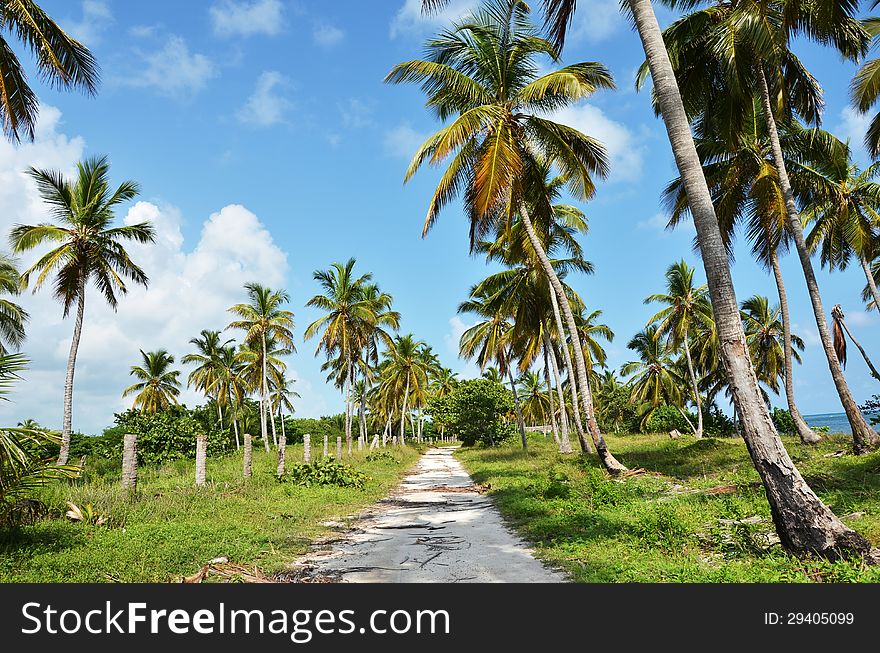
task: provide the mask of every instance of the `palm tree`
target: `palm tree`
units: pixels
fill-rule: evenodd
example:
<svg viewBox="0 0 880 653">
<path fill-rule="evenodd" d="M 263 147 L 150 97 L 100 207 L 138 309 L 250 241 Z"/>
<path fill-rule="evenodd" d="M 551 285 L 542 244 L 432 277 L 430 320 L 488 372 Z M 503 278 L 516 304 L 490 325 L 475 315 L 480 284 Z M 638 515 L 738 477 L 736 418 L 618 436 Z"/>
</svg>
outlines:
<svg viewBox="0 0 880 653">
<path fill-rule="evenodd" d="M 790 49 L 790 41 L 795 35 L 833 46 L 844 58 L 855 59 L 865 54 L 870 37 L 853 15 L 857 7 L 847 0 L 829 0 L 820 11 L 814 3 L 785 0 L 770 3 L 753 0 L 740 0 L 734 3 L 718 3 L 692 14 L 667 30 L 667 45 L 675 52 L 683 70 L 677 71 L 680 77 L 687 80 L 687 92 L 695 102 L 716 94 L 728 95 L 727 104 L 735 108 L 759 98 L 770 144 L 770 149 L 786 210 L 786 226 L 801 264 L 825 356 L 842 405 L 850 423 L 856 452 L 861 453 L 880 445 L 880 437 L 867 423 L 854 400 L 836 356 L 818 284 L 804 235 L 796 197 L 785 160 L 777 121 L 785 121 L 796 114 L 813 123 L 820 119 L 821 88 Z M 761 24 L 757 32 L 746 26 Z"/>
<path fill-rule="evenodd" d="M 51 214 L 61 224 L 15 225 L 10 234 L 13 251 L 19 254 L 49 243 L 54 247 L 21 275 L 21 287 L 25 289 L 36 272 L 33 291 L 40 289 L 49 277 L 54 274 L 54 295 L 62 303 L 64 318 L 76 304 L 76 314 L 66 373 L 64 396 L 64 412 L 59 465 L 67 464 L 72 428 L 72 403 L 75 363 L 83 326 L 86 291 L 89 282 L 94 283 L 114 310 L 118 303 L 117 295 L 127 294 L 126 279 L 146 287 L 149 279 L 142 269 L 132 261 L 123 246 L 122 242 L 152 243 L 156 233 L 148 222 L 113 227 L 114 209 L 138 195 L 138 185 L 132 181 L 125 181 L 112 191 L 109 184 L 109 163 L 106 157 L 88 159 L 77 164 L 76 179 L 67 179 L 59 172 L 31 168 L 28 173 L 36 183 L 39 194 L 48 205 Z"/>
<path fill-rule="evenodd" d="M 296 379 L 287 379 L 283 372 L 270 393 L 270 401 L 273 408 L 273 412 L 277 412 L 281 425 L 282 433 L 282 437 L 286 443 L 286 434 L 284 416 L 284 410 L 292 415 L 295 411 L 291 398 L 300 398 L 300 394 L 293 390 L 293 385 Z"/>
<path fill-rule="evenodd" d="M 273 444 L 277 445 L 277 435 L 274 418 L 274 412 L 270 404 L 270 392 L 281 383 L 286 367 L 281 357 L 288 355 L 292 352 L 284 346 L 278 346 L 275 340 L 270 339 L 265 342 L 265 349 L 262 343 L 255 343 L 241 346 L 236 356 L 240 366 L 239 376 L 244 386 L 245 394 L 259 392 L 262 401 L 264 387 L 266 402 L 258 404 L 263 414 L 263 420 L 260 424 L 266 424 L 266 434 L 264 438 L 264 448 L 269 452 L 268 433 L 268 423 L 271 419 L 271 427 Z"/>
<path fill-rule="evenodd" d="M 328 361 L 333 357 L 337 358 L 336 368 L 345 396 L 346 405 L 345 432 L 347 444 L 350 451 L 352 442 L 351 423 L 352 418 L 351 401 L 351 389 L 354 379 L 356 364 L 378 325 L 377 311 L 379 304 L 375 297 L 365 295 L 364 290 L 373 277 L 369 273 L 356 278 L 353 271 L 356 260 L 351 258 L 344 264 L 335 262 L 328 271 L 318 270 L 313 273 L 314 279 L 319 282 L 324 292 L 311 298 L 305 305 L 323 310 L 327 313 L 308 326 L 304 337 L 307 341 L 321 332 L 315 355 L 323 350 Z"/>
<path fill-rule="evenodd" d="M 866 61 L 857 72 L 851 84 L 851 99 L 856 108 L 863 114 L 868 112 L 880 97 L 880 58 L 875 58 Z M 873 158 L 880 158 L 880 111 L 873 117 L 866 134 L 864 143 Z M 863 24 L 867 32 L 874 38 L 880 33 L 880 19 L 873 17 L 865 20 Z M 879 0 L 874 0 L 871 4 L 872 9 L 876 8 Z"/>
<path fill-rule="evenodd" d="M 487 380 L 491 381 L 495 383 L 499 383 L 503 384 L 503 376 L 497 367 L 493 366 L 489 366 L 481 371 L 481 377 Z"/>
<path fill-rule="evenodd" d="M 165 350 L 161 349 L 153 352 L 140 351 L 143 361 L 143 366 L 134 365 L 129 373 L 139 381 L 123 390 L 123 397 L 137 393 L 134 400 L 133 409 L 139 409 L 146 413 L 156 413 L 178 404 L 177 398 L 180 392 L 181 383 L 177 380 L 181 371 L 170 369 L 174 362 L 174 357 Z"/>
<path fill-rule="evenodd" d="M 235 437 L 237 450 L 241 448 L 238 419 L 238 412 L 249 392 L 249 388 L 245 375 L 245 365 L 234 346 L 223 346 L 219 352 L 217 358 L 217 400 L 218 406 L 227 406 L 230 410 Z"/>
<path fill-rule="evenodd" d="M 812 227 L 806 238 L 806 242 L 811 251 L 819 250 L 821 264 L 832 270 L 844 270 L 852 258 L 856 259 L 862 268 L 875 305 L 880 305 L 880 295 L 871 270 L 871 263 L 880 253 L 880 216 L 877 211 L 880 206 L 880 184 L 876 180 L 880 172 L 880 163 L 874 163 L 863 171 L 851 162 L 849 146 L 842 145 L 829 157 L 813 162 L 809 169 L 811 173 L 801 195 L 803 206 L 803 217 Z"/>
<path fill-rule="evenodd" d="M 749 357 L 726 252 L 711 196 L 694 143 L 688 118 L 667 49 L 650 0 L 625 0 L 641 40 L 653 83 L 655 97 L 688 198 L 707 279 L 721 354 L 736 407 L 743 418 L 743 435 L 754 464 L 763 481 L 775 524 L 783 545 L 791 551 L 837 557 L 844 551 L 865 555 L 871 548 L 866 540 L 844 525 L 818 498 L 805 482 L 782 444 L 772 422 Z M 576 0 L 544 0 L 546 23 L 557 47 L 562 45 L 576 8 Z M 425 8 L 434 10 L 449 0 L 422 0 Z"/>
<path fill-rule="evenodd" d="M 627 346 L 638 355 L 639 360 L 626 363 L 621 367 L 621 375 L 626 376 L 635 375 L 629 382 L 631 386 L 630 400 L 642 414 L 642 423 L 643 427 L 657 408 L 664 405 L 675 406 L 696 434 L 698 430 L 693 425 L 682 407 L 681 387 L 687 384 L 679 373 L 670 352 L 668 338 L 664 338 L 657 326 L 652 324 L 632 338 Z"/>
<path fill-rule="evenodd" d="M 81 43 L 68 35 L 32 0 L 7 0 L 0 5 L 0 22 L 8 33 L 14 34 L 29 48 L 36 59 L 40 76 L 54 87 L 66 89 L 80 89 L 91 95 L 96 94 L 99 77 L 97 62 L 90 51 Z M 28 84 L 24 68 L 6 38 L 0 35 L 0 66 L 3 81 L 0 85 L 0 123 L 9 140 L 19 142 L 22 132 L 28 140 L 33 140 L 39 105 L 37 96 Z"/>
<path fill-rule="evenodd" d="M 880 381 L 880 374 L 875 367 L 862 346 L 853 336 L 846 325 L 841 307 L 838 303 L 832 309 L 834 344 L 836 354 L 841 364 L 845 367 L 847 359 L 847 352 L 846 340 L 844 333 L 850 338 L 859 350 L 871 373 L 874 378 Z"/>
<path fill-rule="evenodd" d="M 429 58 L 397 64 L 385 79 L 392 83 L 421 83 L 431 107 L 442 121 L 457 115 L 453 122 L 429 138 L 415 154 L 404 179 L 410 179 L 426 160 L 437 166 L 452 155 L 452 161 L 442 177 L 429 207 L 422 235 L 430 229 L 442 208 L 461 192 L 469 219 L 472 247 L 493 229 L 497 229 L 518 214 L 562 309 L 569 334 L 574 343 L 575 370 L 589 430 L 605 468 L 615 474 L 626 469 L 610 454 L 596 422 L 585 364 L 573 314 L 561 284 L 540 241 L 527 204 L 541 201 L 536 195 L 544 183 L 547 164 L 558 168 L 569 192 L 577 199 L 588 199 L 595 191 L 592 176 L 605 176 L 607 169 L 605 150 L 596 140 L 542 116 L 549 108 L 561 108 L 589 96 L 599 88 L 613 88 L 612 76 L 604 66 L 595 62 L 574 63 L 539 77 L 536 59 L 543 55 L 558 63 L 559 55 L 551 43 L 540 37 L 529 21 L 529 7 L 519 0 L 489 0 L 484 8 L 426 44 Z"/>
<path fill-rule="evenodd" d="M 529 371 L 517 378 L 518 394 L 519 398 L 522 403 L 522 412 L 524 420 L 531 426 L 546 425 L 547 420 L 551 413 L 551 392 L 546 389 L 545 383 L 540 374 L 534 371 Z"/>
<path fill-rule="evenodd" d="M 691 351 L 691 338 L 698 326 L 706 326 L 712 320 L 706 285 L 695 286 L 693 278 L 695 270 L 682 260 L 671 265 L 666 271 L 666 293 L 648 295 L 644 303 L 659 303 L 667 305 L 648 320 L 648 324 L 657 324 L 656 337 L 667 337 L 669 349 L 675 351 L 682 347 L 684 352 L 694 400 L 697 412 L 697 427 L 695 432 L 696 438 L 701 438 L 703 433 L 702 406 L 698 381 L 695 371 Z"/>
<path fill-rule="evenodd" d="M 209 397 L 214 399 L 217 405 L 220 428 L 223 429 L 223 415 L 222 408 L 224 403 L 221 399 L 220 377 L 223 372 L 223 363 L 221 359 L 223 349 L 230 344 L 232 340 L 221 341 L 221 335 L 220 331 L 202 330 L 199 337 L 192 338 L 189 342 L 196 347 L 198 353 L 185 355 L 180 361 L 184 364 L 194 364 L 198 366 L 188 375 L 187 386 L 191 386 Z"/>
<path fill-rule="evenodd" d="M 394 341 L 388 330 L 398 331 L 400 324 L 400 313 L 392 310 L 393 298 L 390 294 L 381 291 L 377 283 L 366 283 L 362 287 L 363 300 L 370 305 L 373 315 L 373 320 L 363 323 L 364 333 L 364 344 L 360 366 L 362 373 L 363 391 L 359 396 L 359 421 L 360 433 L 365 439 L 367 435 L 366 403 L 379 361 L 379 348 L 382 343 L 386 348 Z"/>
<path fill-rule="evenodd" d="M 585 309 L 576 315 L 576 320 L 578 327 L 578 332 L 583 348 L 583 354 L 588 366 L 591 375 L 596 376 L 595 367 L 606 368 L 607 354 L 598 339 L 604 340 L 609 343 L 613 342 L 615 333 L 607 324 L 597 323 L 604 311 L 596 310 L 589 312 Z"/>
<path fill-rule="evenodd" d="M 425 346 L 424 342 L 416 340 L 412 334 L 395 337 L 390 348 L 385 353 L 387 363 L 382 378 L 382 384 L 386 393 L 401 404 L 399 436 L 400 444 L 404 444 L 405 426 L 407 411 L 411 405 L 410 400 L 413 395 L 418 396 L 427 394 L 428 376 L 424 360 L 420 355 L 420 350 Z"/>
<path fill-rule="evenodd" d="M 780 319 L 780 306 L 771 306 L 767 297 L 754 295 L 743 302 L 742 307 L 743 322 L 750 353 L 758 378 L 775 393 L 779 392 L 779 378 L 785 376 L 785 357 L 782 325 Z M 793 357 L 800 364 L 800 357 L 797 351 L 804 351 L 804 340 L 792 333 L 790 337 L 794 348 Z"/>
<path fill-rule="evenodd" d="M 508 377 L 514 401 L 523 450 L 527 450 L 527 440 L 520 403 L 513 374 L 514 360 L 513 326 L 504 310 L 495 300 L 495 296 L 488 293 L 478 285 L 471 288 L 470 299 L 459 304 L 458 313 L 474 313 L 481 317 L 482 321 L 469 328 L 461 335 L 459 347 L 461 356 L 466 359 L 475 358 L 482 370 L 492 362 L 497 364 L 500 375 Z"/>
<path fill-rule="evenodd" d="M 273 290 L 258 283 L 252 282 L 244 285 L 249 302 L 234 305 L 228 310 L 239 318 L 228 325 L 227 329 L 238 329 L 245 332 L 244 344 L 250 347 L 259 349 L 262 372 L 260 381 L 260 417 L 261 433 L 265 446 L 268 446 L 268 426 L 269 404 L 268 397 L 269 391 L 267 361 L 267 343 L 271 340 L 286 353 L 295 352 L 293 337 L 294 316 L 292 312 L 281 307 L 290 300 L 285 290 Z"/>
<path fill-rule="evenodd" d="M 18 350 L 25 338 L 25 324 L 29 318 L 28 313 L 19 305 L 5 298 L 0 298 L 0 356 L 9 353 L 9 348 Z M 18 296 L 21 290 L 21 279 L 15 264 L 10 258 L 0 255 L 0 292 Z"/>
</svg>

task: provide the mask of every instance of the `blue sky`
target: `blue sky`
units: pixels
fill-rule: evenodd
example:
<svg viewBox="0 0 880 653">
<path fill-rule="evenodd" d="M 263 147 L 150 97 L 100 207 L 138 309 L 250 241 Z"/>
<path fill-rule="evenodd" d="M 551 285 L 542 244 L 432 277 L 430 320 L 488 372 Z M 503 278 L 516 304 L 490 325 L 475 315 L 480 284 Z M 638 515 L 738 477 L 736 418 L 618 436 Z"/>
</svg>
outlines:
<svg viewBox="0 0 880 653">
<path fill-rule="evenodd" d="M 241 299 L 241 284 L 254 279 L 289 290 L 298 331 L 298 353 L 289 360 L 303 398 L 296 404 L 299 416 L 316 416 L 341 410 L 340 394 L 325 384 L 312 343 L 302 343 L 302 331 L 318 315 L 303 305 L 318 290 L 311 272 L 352 256 L 394 297 L 404 328 L 434 346 L 444 363 L 468 377 L 476 367 L 457 358 L 457 339 L 471 318 L 455 314 L 469 287 L 487 273 L 484 261 L 468 257 L 466 224 L 456 205 L 448 208 L 426 240 L 419 235 L 436 171 L 426 170 L 404 188 L 401 180 L 408 158 L 423 138 L 439 127 L 425 110 L 418 88 L 386 86 L 381 80 L 395 63 L 419 56 L 425 37 L 476 2 L 453 0 L 446 14 L 427 20 L 418 14 L 418 0 L 355 1 L 219 0 L 135 3 L 118 0 L 42 0 L 44 9 L 92 48 L 101 64 L 103 81 L 97 98 L 57 92 L 36 83 L 44 107 L 35 144 L 0 144 L 0 228 L 43 219 L 45 215 L 23 171 L 30 164 L 69 171 L 83 155 L 109 154 L 115 179 L 133 178 L 142 184 L 140 202 L 120 211 L 120 220 L 154 219 L 159 230 L 159 244 L 132 252 L 153 280 L 149 291 L 133 290 L 114 315 L 94 292 L 90 295 L 76 381 L 74 427 L 92 433 L 112 423 L 112 414 L 131 404 L 120 396 L 141 349 L 166 348 L 179 357 L 188 351 L 187 341 L 203 328 L 221 328 L 229 321 L 224 309 Z M 658 199 L 663 186 L 677 174 L 662 124 L 652 115 L 648 94 L 633 91 L 633 74 L 643 57 L 638 39 L 618 13 L 616 0 L 582 0 L 564 61 L 599 60 L 613 71 L 620 90 L 601 93 L 558 117 L 607 143 L 614 170 L 585 209 L 592 228 L 583 243 L 596 274 L 570 280 L 592 309 L 599 309 L 618 337 L 607 347 L 612 368 L 630 360 L 626 343 L 653 311 L 641 299 L 661 290 L 665 268 L 680 257 L 700 266 L 691 249 L 692 229 L 667 232 Z M 24 351 L 34 360 L 12 403 L 0 407 L 0 418 L 9 421 L 30 417 L 60 427 L 63 377 L 72 326 L 46 291 L 21 298 L 33 317 Z M 839 411 L 798 265 L 790 255 L 784 262 L 795 330 L 808 343 L 803 365 L 796 369 L 796 391 L 803 413 Z M 853 140 L 860 160 L 866 120 L 847 109 L 846 90 L 855 66 L 806 43 L 797 50 L 827 91 L 824 127 Z M 858 268 L 819 277 L 827 309 L 840 302 L 851 326 L 870 353 L 880 351 L 877 314 L 865 314 L 859 296 L 864 280 Z M 738 299 L 757 293 L 775 297 L 774 284 L 740 247 L 734 271 Z M 878 390 L 854 350 L 846 374 L 858 402 Z M 192 406 L 197 396 L 187 392 L 183 398 Z M 672 17 L 658 8 L 661 24 Z"/>
</svg>

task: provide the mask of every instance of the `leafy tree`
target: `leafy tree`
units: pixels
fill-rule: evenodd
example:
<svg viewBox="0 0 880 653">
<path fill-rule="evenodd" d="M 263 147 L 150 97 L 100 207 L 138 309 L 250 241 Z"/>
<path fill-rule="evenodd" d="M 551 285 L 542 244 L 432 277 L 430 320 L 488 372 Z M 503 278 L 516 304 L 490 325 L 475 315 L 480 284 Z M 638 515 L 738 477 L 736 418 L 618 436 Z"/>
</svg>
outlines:
<svg viewBox="0 0 880 653">
<path fill-rule="evenodd" d="M 170 369 L 174 362 L 174 357 L 165 350 L 160 350 L 153 352 L 146 352 L 140 350 L 144 366 L 132 366 L 130 374 L 139 380 L 134 384 L 123 390 L 123 397 L 137 393 L 134 400 L 133 409 L 139 409 L 146 413 L 154 413 L 164 410 L 178 403 L 177 398 L 180 392 L 179 371 Z"/>
<path fill-rule="evenodd" d="M 429 403 L 428 411 L 436 425 L 444 428 L 446 432 L 458 438 L 466 446 L 472 446 L 478 442 L 491 446 L 512 435 L 511 424 L 507 423 L 505 418 L 514 410 L 513 394 L 499 382 L 486 379 L 475 379 L 460 382 L 456 388 L 443 398 L 435 398 Z"/>
</svg>

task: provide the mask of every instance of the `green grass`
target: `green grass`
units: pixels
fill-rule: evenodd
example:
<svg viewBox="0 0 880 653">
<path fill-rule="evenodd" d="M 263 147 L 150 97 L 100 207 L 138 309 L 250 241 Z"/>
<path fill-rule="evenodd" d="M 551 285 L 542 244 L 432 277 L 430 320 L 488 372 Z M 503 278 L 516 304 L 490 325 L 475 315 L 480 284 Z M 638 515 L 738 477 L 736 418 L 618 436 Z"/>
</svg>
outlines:
<svg viewBox="0 0 880 653">
<path fill-rule="evenodd" d="M 664 435 L 625 435 L 607 437 L 612 452 L 631 469 L 642 468 L 650 473 L 614 480 L 604 473 L 595 457 L 561 456 L 554 449 L 552 440 L 532 436 L 526 455 L 514 443 L 498 449 L 461 449 L 457 454 L 478 483 L 490 485 L 490 495 L 511 525 L 525 538 L 534 543 L 537 556 L 563 569 L 579 582 L 880 582 L 880 569 L 857 562 L 801 559 L 786 554 L 773 540 L 774 532 L 764 492 L 741 439 L 672 440 Z M 880 452 L 862 456 L 825 457 L 832 452 L 851 449 L 851 439 L 834 435 L 816 447 L 808 447 L 786 437 L 785 444 L 809 484 L 837 514 L 876 545 L 880 545 Z M 708 489 L 734 485 L 731 493 L 705 493 Z"/>
<path fill-rule="evenodd" d="M 46 487 L 42 498 L 56 516 L 10 531 L 0 531 L 0 582 L 167 582 L 195 572 L 208 561 L 221 555 L 238 564 L 258 567 L 268 575 L 283 570 L 294 558 L 307 551 L 309 543 L 329 531 L 320 522 L 343 519 L 387 495 L 419 458 L 416 448 L 393 449 L 393 459 L 366 460 L 366 452 L 354 452 L 352 459 L 343 458 L 369 477 L 363 490 L 328 486 L 302 487 L 290 482 L 280 483 L 274 477 L 276 456 L 254 451 L 253 478 L 243 480 L 241 454 L 208 460 L 206 487 L 194 487 L 194 462 L 187 460 L 140 468 L 137 498 L 127 500 L 119 488 L 120 468 L 118 461 L 98 460 L 88 464 L 83 479 Z M 92 504 L 97 512 L 109 518 L 106 525 L 97 526 L 71 522 L 63 516 L 68 499 L 79 505 Z M 287 446 L 288 465 L 302 460 L 302 446 Z"/>
</svg>

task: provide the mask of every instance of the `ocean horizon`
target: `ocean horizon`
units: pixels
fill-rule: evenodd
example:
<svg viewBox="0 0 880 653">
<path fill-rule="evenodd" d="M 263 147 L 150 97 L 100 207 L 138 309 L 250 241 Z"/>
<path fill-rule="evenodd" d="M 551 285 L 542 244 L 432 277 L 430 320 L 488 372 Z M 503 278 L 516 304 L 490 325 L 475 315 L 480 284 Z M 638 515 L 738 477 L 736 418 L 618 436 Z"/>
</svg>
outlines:
<svg viewBox="0 0 880 653">
<path fill-rule="evenodd" d="M 809 426 L 814 428 L 828 425 L 830 433 L 839 433 L 851 435 L 852 431 L 848 420 L 844 412 L 830 413 L 807 415 L 803 416 Z M 874 425 L 875 431 L 878 425 Z M 870 424 L 870 416 L 865 416 L 869 418 Z"/>
</svg>

